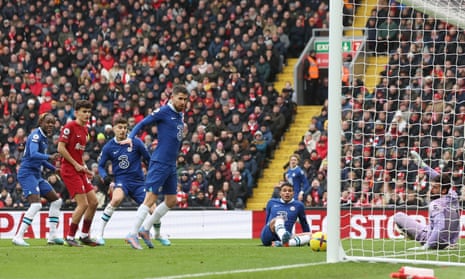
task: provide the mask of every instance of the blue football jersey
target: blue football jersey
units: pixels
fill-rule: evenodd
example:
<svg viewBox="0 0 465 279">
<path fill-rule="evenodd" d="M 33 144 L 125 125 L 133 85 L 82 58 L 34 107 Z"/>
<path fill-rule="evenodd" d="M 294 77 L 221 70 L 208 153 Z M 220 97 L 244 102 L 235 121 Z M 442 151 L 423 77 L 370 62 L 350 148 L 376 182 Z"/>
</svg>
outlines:
<svg viewBox="0 0 465 279">
<path fill-rule="evenodd" d="M 112 164 L 113 173 L 115 176 L 115 182 L 124 184 L 125 181 L 133 181 L 135 180 L 144 181 L 144 174 L 141 167 L 141 161 L 144 160 L 149 163 L 150 159 L 150 155 L 146 147 L 141 140 L 137 138 L 133 140 L 132 148 L 129 144 L 123 145 L 119 144 L 114 137 L 103 146 L 98 162 L 99 174 L 104 178 L 108 175 L 105 169 L 106 162 L 110 160 Z"/>
<path fill-rule="evenodd" d="M 40 128 L 38 128 L 33 130 L 27 139 L 24 152 L 24 155 L 21 162 L 20 169 L 24 170 L 40 172 L 42 165 L 52 170 L 56 169 L 52 164 L 48 162 L 49 156 L 47 153 L 48 141 L 47 137 Z"/>
<path fill-rule="evenodd" d="M 294 189 L 294 199 L 297 199 L 299 194 L 301 191 L 305 193 L 309 191 L 310 187 L 309 183 L 302 169 L 298 166 L 292 169 L 290 167 L 287 171 L 286 176 L 289 183 L 293 185 Z"/>
<path fill-rule="evenodd" d="M 278 198 L 273 198 L 268 201 L 266 208 L 266 225 L 274 218 L 280 216 L 284 217 L 285 223 L 285 228 L 287 232 L 292 232 L 294 225 L 298 218 L 304 232 L 309 232 L 310 230 L 309 225 L 306 218 L 304 204 L 301 202 L 294 199 L 287 203 L 285 203 L 282 199 Z"/>
<path fill-rule="evenodd" d="M 184 119 L 183 112 L 177 112 L 171 104 L 169 104 L 156 110 L 147 116 L 134 127 L 129 136 L 132 140 L 144 126 L 151 125 L 157 125 L 158 129 L 158 145 L 154 152 L 152 153 L 151 160 L 164 164 L 175 166 L 178 153 L 180 149 L 182 139 L 183 139 Z"/>
</svg>

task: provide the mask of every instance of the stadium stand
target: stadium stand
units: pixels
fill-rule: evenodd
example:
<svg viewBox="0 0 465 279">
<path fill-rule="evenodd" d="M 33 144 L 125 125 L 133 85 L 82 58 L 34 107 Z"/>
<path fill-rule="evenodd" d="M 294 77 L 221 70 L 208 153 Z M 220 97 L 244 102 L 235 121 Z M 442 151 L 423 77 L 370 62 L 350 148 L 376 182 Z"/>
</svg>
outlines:
<svg viewBox="0 0 465 279">
<path fill-rule="evenodd" d="M 223 181 L 234 182 L 230 169 L 241 168 L 243 179 L 248 188 L 248 195 L 252 195 L 263 170 L 268 164 L 284 132 L 289 128 L 295 106 L 290 95 L 293 88 L 275 87 L 276 77 L 290 60 L 302 51 L 306 42 L 290 45 L 302 33 L 307 40 L 311 37 L 311 27 L 307 25 L 309 17 L 319 18 L 315 25 L 323 27 L 327 6 L 320 1 L 293 2 L 281 1 L 157 1 L 152 3 L 102 0 L 90 2 L 83 1 L 27 2 L 5 1 L 0 6 L 0 106 L 1 142 L 0 164 L 1 206 L 9 206 L 13 191 L 19 191 L 15 178 L 26 136 L 37 126 L 37 116 L 49 110 L 57 117 L 55 136 L 51 139 L 50 152 L 55 148 L 60 127 L 73 117 L 73 102 L 82 98 L 91 100 L 94 104 L 92 121 L 88 124 L 90 135 L 85 157 L 89 169 L 93 168 L 103 144 L 112 137 L 112 119 L 117 116 L 126 116 L 133 125 L 154 109 L 167 103 L 172 87 L 181 84 L 186 85 L 191 92 L 189 108 L 186 112 L 189 133 L 179 157 L 179 174 L 188 172 L 190 184 L 202 173 L 209 185 L 214 183 L 215 192 L 223 188 Z M 59 176 L 48 172 L 49 180 L 63 197 L 67 207 L 73 207 Z M 157 129 L 145 130 L 141 137 L 149 149 L 157 148 Z M 92 180 L 101 197 L 101 207 L 106 201 L 107 190 L 97 173 Z M 285 124 L 276 130 L 271 121 L 281 114 L 285 115 Z M 231 200 L 227 205 L 236 204 L 233 192 L 225 197 Z M 205 187 L 201 189 L 211 201 L 215 200 Z M 26 206 L 22 200 L 11 203 L 16 207 Z M 133 206 L 133 202 L 128 200 L 122 206 Z M 274 105 L 278 105 L 278 112 L 273 112 Z M 248 115 L 254 115 L 256 119 L 249 119 Z"/>
</svg>

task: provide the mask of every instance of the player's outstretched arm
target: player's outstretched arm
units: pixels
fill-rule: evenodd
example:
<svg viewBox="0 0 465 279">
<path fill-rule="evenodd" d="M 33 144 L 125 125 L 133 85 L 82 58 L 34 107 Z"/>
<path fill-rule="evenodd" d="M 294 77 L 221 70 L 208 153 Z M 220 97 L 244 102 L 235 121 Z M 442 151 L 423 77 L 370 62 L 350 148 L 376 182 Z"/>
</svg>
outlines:
<svg viewBox="0 0 465 279">
<path fill-rule="evenodd" d="M 425 166 L 429 166 L 422 160 L 421 156 L 415 151 L 413 150 L 409 152 L 411 153 L 410 154 L 416 165 L 422 168 L 427 167 Z"/>
<path fill-rule="evenodd" d="M 432 178 L 440 174 L 436 171 L 437 170 L 432 169 L 429 165 L 424 162 L 421 157 L 416 151 L 413 150 L 409 152 L 416 165 L 420 167 L 426 171 L 430 178 Z"/>
</svg>

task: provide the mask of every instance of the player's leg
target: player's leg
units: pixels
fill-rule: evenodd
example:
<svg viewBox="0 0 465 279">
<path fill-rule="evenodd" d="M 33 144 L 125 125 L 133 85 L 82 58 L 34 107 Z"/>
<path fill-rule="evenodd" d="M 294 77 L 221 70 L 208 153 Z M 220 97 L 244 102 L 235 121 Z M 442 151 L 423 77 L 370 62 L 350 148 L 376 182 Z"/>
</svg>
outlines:
<svg viewBox="0 0 465 279">
<path fill-rule="evenodd" d="M 260 238 L 264 246 L 273 246 L 273 244 L 277 239 L 276 235 L 272 230 L 270 224 L 266 224 L 263 228 L 261 232 Z"/>
<path fill-rule="evenodd" d="M 86 194 L 86 198 L 88 206 L 83 216 L 83 224 L 81 232 L 80 242 L 83 244 L 90 246 L 97 246 L 97 244 L 92 238 L 91 240 L 90 233 L 89 235 L 91 225 L 98 205 L 98 200 L 92 185 L 89 182 L 89 184 L 86 188 L 88 192 Z"/>
<path fill-rule="evenodd" d="M 406 234 L 408 238 L 417 240 L 418 241 L 423 241 L 424 232 L 425 226 L 412 217 L 402 212 L 399 212 L 394 215 L 394 220 L 395 224 L 400 231 Z"/>
<path fill-rule="evenodd" d="M 121 204 L 126 195 L 125 190 L 121 187 L 116 186 L 113 191 L 112 194 L 112 198 L 110 202 L 105 208 L 102 214 L 101 219 L 97 232 L 97 236 L 96 241 L 98 245 L 104 245 L 105 243 L 104 239 L 103 237 L 105 228 L 112 216 L 117 207 Z"/>
<path fill-rule="evenodd" d="M 49 212 L 48 222 L 49 226 L 49 234 L 47 242 L 49 244 L 53 244 L 64 245 L 64 240 L 58 236 L 57 229 L 59 222 L 60 211 L 62 204 L 62 200 L 57 194 L 53 188 L 47 181 L 42 179 L 39 184 L 40 192 L 41 190 L 41 195 L 45 197 L 50 203 Z"/>
<path fill-rule="evenodd" d="M 12 239 L 13 244 L 20 246 L 29 246 L 29 244 L 28 243 L 24 241 L 24 234 L 31 224 L 36 214 L 40 211 L 42 207 L 39 194 L 32 194 L 27 197 L 27 199 L 30 205 L 23 217 L 20 227 L 17 233 L 13 239 L 13 241 Z"/>
<path fill-rule="evenodd" d="M 24 234 L 31 224 L 36 214 L 41 210 L 42 206 L 40 199 L 40 194 L 38 190 L 38 179 L 32 175 L 22 175 L 20 172 L 18 175 L 18 180 L 22 187 L 28 201 L 30 205 L 28 209 L 27 209 L 21 222 L 21 224 L 17 232 L 12 241 L 13 244 L 20 246 L 29 246 L 29 244 L 24 241 Z"/>
<path fill-rule="evenodd" d="M 71 217 L 71 221 L 68 233 L 65 239 L 65 240 L 69 246 L 73 246 L 77 247 L 81 246 L 77 240 L 75 238 L 77 232 L 79 227 L 79 224 L 88 206 L 87 197 L 85 193 L 79 193 L 74 195 L 74 199 L 76 202 L 76 206 L 73 212 Z"/>
<path fill-rule="evenodd" d="M 143 203 L 138 207 L 133 225 L 130 232 L 125 238 L 126 242 L 130 244 L 132 248 L 137 249 L 142 249 L 138 241 L 138 235 L 142 224 L 146 218 L 149 213 L 151 207 L 156 203 L 158 196 L 151 192 L 146 192 L 145 198 Z"/>
<path fill-rule="evenodd" d="M 139 205 L 142 204 L 145 198 L 145 185 L 143 181 L 139 181 L 132 185 L 128 188 L 129 194 L 130 197 L 136 201 Z M 170 246 L 171 243 L 169 239 L 165 237 L 162 237 L 160 232 L 161 228 L 161 222 L 159 223 L 153 224 L 154 230 L 154 238 L 164 246 Z M 149 213 L 150 212 L 151 215 L 155 210 L 157 206 L 155 201 L 155 203 L 151 206 Z"/>
<path fill-rule="evenodd" d="M 139 234 L 144 240 L 149 247 L 150 247 L 149 243 L 145 239 L 146 234 L 154 224 L 161 224 L 161 218 L 166 215 L 169 210 L 176 205 L 177 175 L 175 167 L 163 165 L 164 166 L 157 166 L 157 169 L 162 171 L 165 175 L 168 174 L 165 178 L 163 184 L 154 184 L 155 185 L 166 185 L 163 191 L 164 195 L 164 200 L 161 204 L 157 206 L 154 212 L 147 218 L 143 224 Z M 160 181 L 156 182 L 160 183 Z"/>
<path fill-rule="evenodd" d="M 273 232 L 277 234 L 279 238 L 283 245 L 287 245 L 291 237 L 291 233 L 287 231 L 286 230 L 284 224 L 284 218 L 280 216 L 279 216 L 275 218 L 270 222 L 270 227 Z"/>
<path fill-rule="evenodd" d="M 84 189 L 83 183 L 80 177 L 76 172 L 66 171 L 62 169 L 60 174 L 65 185 L 69 193 L 70 197 L 76 201 L 76 206 L 73 212 L 71 217 L 71 221 L 65 241 L 68 246 L 80 247 L 82 245 L 74 239 L 79 226 L 82 217 L 88 206 L 86 195 Z"/>
<path fill-rule="evenodd" d="M 291 239 L 290 239 L 288 244 L 289 244 L 290 247 L 297 246 L 307 246 L 310 241 L 311 237 L 311 233 L 302 233 L 294 235 Z"/>
</svg>

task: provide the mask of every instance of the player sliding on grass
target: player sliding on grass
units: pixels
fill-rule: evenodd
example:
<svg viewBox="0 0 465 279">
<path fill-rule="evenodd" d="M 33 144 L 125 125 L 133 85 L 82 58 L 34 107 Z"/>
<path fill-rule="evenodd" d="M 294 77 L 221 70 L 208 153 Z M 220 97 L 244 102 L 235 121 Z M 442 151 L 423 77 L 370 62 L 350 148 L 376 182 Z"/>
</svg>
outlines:
<svg viewBox="0 0 465 279">
<path fill-rule="evenodd" d="M 263 228 L 261 234 L 261 240 L 264 246 L 300 246 L 307 245 L 311 239 L 311 235 L 308 223 L 306 217 L 303 203 L 294 199 L 294 188 L 289 182 L 284 182 L 280 187 L 280 198 L 273 198 L 268 201 L 266 208 L 266 224 Z M 292 230 L 298 218 L 304 233 L 299 234 L 292 236 Z"/>
<path fill-rule="evenodd" d="M 14 245 L 23 246 L 30 246 L 24 239 L 24 233 L 31 224 L 35 215 L 39 212 L 42 207 L 40 196 L 44 197 L 50 202 L 49 215 L 49 231 L 48 243 L 63 245 L 64 241 L 57 234 L 57 229 L 62 201 L 48 181 L 42 178 L 41 172 L 43 166 L 51 170 L 56 171 L 55 166 L 48 162 L 48 160 L 54 161 L 59 157 L 59 153 L 51 154 L 46 154 L 48 143 L 47 137 L 52 134 L 55 123 L 55 117 L 49 113 L 44 113 L 39 118 L 39 127 L 31 132 L 27 139 L 23 158 L 18 173 L 18 180 L 23 188 L 23 192 L 30 205 L 23 217 L 19 230 L 12 241 Z"/>
<path fill-rule="evenodd" d="M 153 125 L 157 125 L 158 131 L 158 145 L 152 155 L 146 177 L 145 188 L 146 186 L 146 193 L 144 202 L 139 207 L 137 211 L 135 221 L 131 232 L 127 235 L 126 240 L 134 249 L 142 249 L 137 237 L 139 235 L 150 249 L 154 247 L 151 241 L 149 231 L 152 226 L 155 226 L 155 238 L 158 238 L 160 234 L 159 228 L 161 219 L 170 209 L 176 205 L 177 183 L 177 179 L 176 162 L 183 136 L 184 126 L 184 116 L 183 112 L 186 106 L 188 95 L 186 88 L 181 86 L 177 86 L 173 88 L 173 92 L 169 103 L 147 116 L 135 126 L 129 136 L 129 139 L 133 139 L 144 126 Z M 147 217 L 150 208 L 156 203 L 159 194 L 164 194 L 164 201 L 156 207 L 155 211 L 151 215 Z M 125 141 L 124 144 L 131 141 Z"/>
<path fill-rule="evenodd" d="M 144 184 L 145 180 L 144 174 L 141 167 L 142 159 L 148 163 L 150 160 L 150 155 L 144 143 L 138 138 L 134 139 L 131 147 L 129 144 L 123 145 L 120 142 L 127 139 L 128 126 L 128 122 L 126 118 L 118 118 L 114 121 L 113 130 L 116 136 L 105 144 L 100 155 L 98 164 L 99 168 L 99 173 L 104 180 L 105 184 L 109 185 L 112 189 L 112 198 L 110 202 L 106 207 L 101 217 L 101 223 L 98 228 L 96 241 L 98 245 L 104 245 L 105 243 L 103 236 L 106 225 L 110 220 L 113 214 L 116 209 L 127 195 L 136 201 L 138 205 L 142 204 L 145 197 L 145 188 Z M 114 178 L 106 172 L 106 162 L 111 161 Z M 160 241 L 163 245 L 170 245 L 169 240 L 164 239 Z"/>
<path fill-rule="evenodd" d="M 460 210 L 457 193 L 451 189 L 451 180 L 448 174 L 440 174 L 423 162 L 419 154 L 414 151 L 410 152 L 417 165 L 424 169 L 429 176 L 431 182 L 430 191 L 429 218 L 429 225 L 424 225 L 420 223 L 413 217 L 401 212 L 394 214 L 394 221 L 398 228 L 410 238 L 419 242 L 424 246 L 412 248 L 409 250 L 443 249 L 456 247 L 460 230 Z"/>
</svg>

